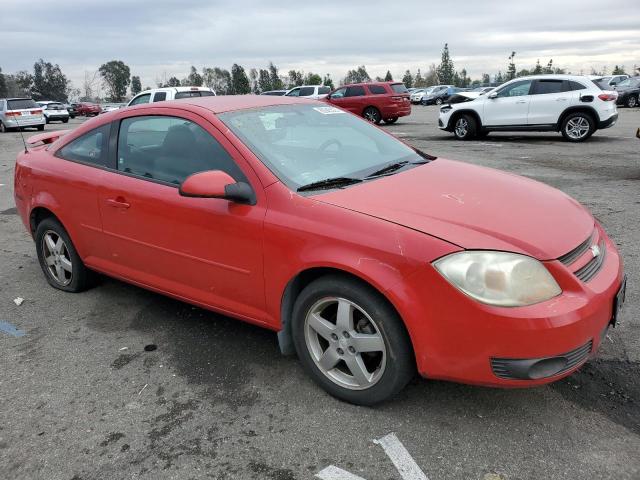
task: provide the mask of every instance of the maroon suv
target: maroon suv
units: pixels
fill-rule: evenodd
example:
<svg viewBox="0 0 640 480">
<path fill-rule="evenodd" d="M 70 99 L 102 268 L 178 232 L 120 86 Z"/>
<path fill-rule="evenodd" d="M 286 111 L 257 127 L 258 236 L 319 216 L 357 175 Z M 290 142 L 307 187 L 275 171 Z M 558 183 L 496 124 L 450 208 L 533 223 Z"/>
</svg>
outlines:
<svg viewBox="0 0 640 480">
<path fill-rule="evenodd" d="M 97 104 L 85 102 L 77 104 L 76 110 L 76 115 L 83 116 L 96 116 L 102 112 L 102 108 Z"/>
<path fill-rule="evenodd" d="M 330 93 L 324 100 L 329 103 L 361 116 L 378 125 L 383 119 L 385 123 L 395 123 L 399 117 L 411 114 L 410 96 L 404 84 L 395 82 L 376 82 L 372 83 L 351 84 L 339 88 Z"/>
</svg>

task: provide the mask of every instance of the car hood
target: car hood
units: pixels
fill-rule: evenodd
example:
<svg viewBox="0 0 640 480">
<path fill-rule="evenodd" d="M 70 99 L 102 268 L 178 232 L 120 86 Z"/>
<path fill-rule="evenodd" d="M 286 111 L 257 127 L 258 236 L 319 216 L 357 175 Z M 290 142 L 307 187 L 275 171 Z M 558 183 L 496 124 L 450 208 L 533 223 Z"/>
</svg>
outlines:
<svg viewBox="0 0 640 480">
<path fill-rule="evenodd" d="M 575 200 L 558 190 L 533 180 L 487 168 L 438 158 L 428 164 L 375 180 L 314 196 L 315 200 L 372 216 L 437 237 L 466 249 L 482 249 L 510 251 L 526 254 L 541 260 L 555 259 L 575 248 L 593 232 L 594 220 L 590 213 Z"/>
</svg>

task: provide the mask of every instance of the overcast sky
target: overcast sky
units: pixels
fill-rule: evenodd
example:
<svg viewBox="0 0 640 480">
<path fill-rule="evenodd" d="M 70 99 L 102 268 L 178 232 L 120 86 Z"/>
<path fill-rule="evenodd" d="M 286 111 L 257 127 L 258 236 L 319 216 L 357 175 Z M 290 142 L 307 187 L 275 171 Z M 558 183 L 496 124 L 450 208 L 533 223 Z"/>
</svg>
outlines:
<svg viewBox="0 0 640 480">
<path fill-rule="evenodd" d="M 264 67 L 272 60 L 284 73 L 292 68 L 324 74 L 330 73 L 335 80 L 342 78 L 348 69 L 364 64 L 371 76 L 383 76 L 388 68 L 398 78 L 408 68 L 426 70 L 429 64 L 438 63 L 443 45 L 447 41 L 457 70 L 465 67 L 472 78 L 506 69 L 508 55 L 515 49 L 517 69 L 531 68 L 538 57 L 543 65 L 552 57 L 556 66 L 587 74 L 592 67 L 623 65 L 629 70 L 640 63 L 640 0 L 563 0 L 511 1 L 491 0 L 464 2 L 322 0 L 311 2 L 241 0 L 164 0 L 144 1 L 114 0 L 0 0 L 0 66 L 5 73 L 25 69 L 30 70 L 38 57 L 59 65 L 76 86 L 80 88 L 85 71 L 94 71 L 105 61 L 120 59 L 130 66 L 132 75 L 141 75 L 143 86 L 152 86 L 165 75 L 185 78 L 191 65 L 228 67 L 237 62 L 247 69 Z"/>
</svg>

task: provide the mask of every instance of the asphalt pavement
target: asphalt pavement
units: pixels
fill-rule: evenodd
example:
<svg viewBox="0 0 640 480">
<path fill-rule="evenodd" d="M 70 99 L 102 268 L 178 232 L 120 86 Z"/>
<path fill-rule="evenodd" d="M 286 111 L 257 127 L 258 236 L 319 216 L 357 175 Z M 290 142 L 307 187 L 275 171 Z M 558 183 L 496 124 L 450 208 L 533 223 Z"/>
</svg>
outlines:
<svg viewBox="0 0 640 480">
<path fill-rule="evenodd" d="M 437 108 L 416 106 L 411 116 L 383 128 L 434 155 L 479 164 L 527 176 L 563 190 L 590 208 L 620 248 L 629 278 L 626 309 L 617 328 L 611 331 L 598 357 L 565 380 L 540 388 L 503 390 L 416 379 L 397 398 L 374 408 L 355 407 L 329 397 L 306 376 L 295 358 L 279 356 L 276 334 L 105 277 L 87 293 L 68 294 L 49 287 L 38 265 L 33 242 L 16 214 L 13 198 L 13 168 L 22 144 L 18 132 L 0 134 L 0 479 L 92 480 L 105 479 L 253 479 L 284 480 L 322 478 L 326 480 L 573 479 L 640 479 L 640 140 L 633 137 L 640 124 L 640 109 L 621 109 L 619 123 L 581 144 L 565 143 L 559 134 L 492 134 L 483 140 L 460 142 L 437 129 Z M 66 125 L 47 125 L 47 130 L 76 127 L 82 120 L 77 118 Z M 19 306 L 13 301 L 20 296 L 25 301 Z"/>
</svg>

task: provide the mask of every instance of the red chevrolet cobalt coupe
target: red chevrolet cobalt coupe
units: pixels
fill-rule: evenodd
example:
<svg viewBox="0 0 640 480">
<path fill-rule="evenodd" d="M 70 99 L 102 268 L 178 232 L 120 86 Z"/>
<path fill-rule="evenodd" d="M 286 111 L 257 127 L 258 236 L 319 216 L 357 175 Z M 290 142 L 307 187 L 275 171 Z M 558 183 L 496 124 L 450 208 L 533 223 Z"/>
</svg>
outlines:
<svg viewBox="0 0 640 480">
<path fill-rule="evenodd" d="M 511 387 L 539 385 L 570 375 L 596 351 L 608 327 L 614 322 L 624 295 L 623 267 L 615 246 L 589 212 L 566 194 L 526 178 L 430 156 L 405 144 L 366 121 L 322 102 L 265 96 L 199 98 L 131 107 L 99 116 L 67 134 L 53 132 L 31 137 L 32 149 L 18 157 L 15 175 L 15 200 L 23 222 L 33 236 L 42 270 L 51 286 L 74 293 L 87 287 L 93 270 L 187 302 L 277 331 L 282 352 L 296 352 L 309 375 L 332 395 L 357 404 L 375 404 L 397 393 L 417 371 L 424 377 L 476 384 Z"/>
</svg>

